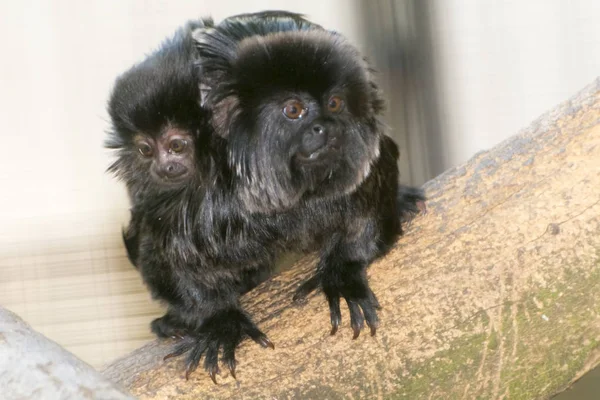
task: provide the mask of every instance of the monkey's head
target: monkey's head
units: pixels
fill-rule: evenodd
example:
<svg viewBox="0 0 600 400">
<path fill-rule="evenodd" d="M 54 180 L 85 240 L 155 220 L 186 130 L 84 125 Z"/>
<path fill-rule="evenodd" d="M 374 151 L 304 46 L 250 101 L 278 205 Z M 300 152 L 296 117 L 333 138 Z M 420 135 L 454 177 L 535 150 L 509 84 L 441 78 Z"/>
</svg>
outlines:
<svg viewBox="0 0 600 400">
<path fill-rule="evenodd" d="M 245 38 L 234 46 L 224 46 L 219 30 L 208 30 L 195 37 L 201 58 L 200 67 L 211 89 L 205 104 L 212 112 L 211 121 L 217 135 L 226 139 L 228 146 L 227 158 L 234 175 L 238 195 L 247 209 L 254 212 L 276 212 L 291 207 L 305 196 L 332 197 L 351 193 L 369 175 L 371 166 L 378 157 L 381 135 L 377 119 L 383 105 L 379 92 L 371 77 L 371 71 L 361 55 L 340 35 L 320 29 L 282 32 Z"/>
<path fill-rule="evenodd" d="M 195 51 L 190 34 L 185 36 L 181 33 L 173 39 L 165 43 L 162 48 L 141 63 L 133 67 L 117 79 L 108 106 L 108 111 L 113 125 L 106 146 L 117 151 L 117 159 L 108 169 L 125 181 L 129 189 L 134 192 L 151 190 L 160 191 L 179 189 L 197 179 L 200 169 L 199 164 L 202 160 L 203 139 L 206 117 L 199 104 L 200 96 L 199 82 L 194 64 Z"/>
</svg>

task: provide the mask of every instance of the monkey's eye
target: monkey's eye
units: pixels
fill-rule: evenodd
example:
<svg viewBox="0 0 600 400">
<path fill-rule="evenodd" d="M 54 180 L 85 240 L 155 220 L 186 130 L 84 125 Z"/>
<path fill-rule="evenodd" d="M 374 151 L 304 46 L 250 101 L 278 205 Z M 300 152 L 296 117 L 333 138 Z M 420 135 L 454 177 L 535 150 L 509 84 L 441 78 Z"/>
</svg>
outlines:
<svg viewBox="0 0 600 400">
<path fill-rule="evenodd" d="M 153 152 L 153 150 L 151 146 L 147 143 L 146 143 L 143 142 L 138 144 L 138 150 L 142 156 L 147 157 L 148 157 L 152 156 Z"/>
<path fill-rule="evenodd" d="M 333 96 L 329 98 L 327 106 L 328 110 L 333 113 L 337 113 L 342 111 L 344 107 L 344 102 L 342 98 L 338 96 Z"/>
<path fill-rule="evenodd" d="M 287 118 L 294 120 L 302 118 L 306 114 L 307 110 L 302 102 L 295 100 L 291 100 L 284 104 L 283 113 Z"/>
<path fill-rule="evenodd" d="M 179 153 L 183 151 L 186 147 L 187 145 L 187 141 L 183 139 L 177 138 L 170 141 L 169 148 L 171 152 Z"/>
</svg>

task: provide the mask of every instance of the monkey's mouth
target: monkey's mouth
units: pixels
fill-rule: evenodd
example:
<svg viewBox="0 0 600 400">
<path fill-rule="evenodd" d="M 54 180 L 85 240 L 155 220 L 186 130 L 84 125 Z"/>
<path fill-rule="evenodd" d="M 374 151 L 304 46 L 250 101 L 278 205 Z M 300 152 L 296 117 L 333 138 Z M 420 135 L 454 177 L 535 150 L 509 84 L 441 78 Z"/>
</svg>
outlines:
<svg viewBox="0 0 600 400">
<path fill-rule="evenodd" d="M 155 182 L 158 186 L 164 189 L 171 189 L 178 188 L 184 185 L 190 181 L 190 174 L 186 174 L 176 177 L 171 177 L 163 176 L 156 174 L 152 174 Z"/>
<path fill-rule="evenodd" d="M 341 151 L 341 145 L 340 141 L 337 136 L 333 136 L 328 139 L 326 144 L 322 147 L 308 154 L 302 151 L 298 151 L 296 155 L 297 161 L 303 164 L 319 164 L 327 162 L 336 157 Z"/>
</svg>

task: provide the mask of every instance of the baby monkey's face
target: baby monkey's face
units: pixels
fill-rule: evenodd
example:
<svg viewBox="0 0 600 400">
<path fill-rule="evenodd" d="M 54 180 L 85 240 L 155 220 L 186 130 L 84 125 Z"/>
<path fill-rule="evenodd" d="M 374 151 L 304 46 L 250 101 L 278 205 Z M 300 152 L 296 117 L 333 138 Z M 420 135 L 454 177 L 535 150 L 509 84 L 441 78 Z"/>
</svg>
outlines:
<svg viewBox="0 0 600 400">
<path fill-rule="evenodd" d="M 169 188 L 182 185 L 191 180 L 195 173 L 194 152 L 193 140 L 191 136 L 187 131 L 172 127 L 167 127 L 159 137 L 154 137 L 143 134 L 139 134 L 134 137 L 134 151 L 136 151 L 137 164 L 148 171 L 154 184 L 160 188 Z"/>
</svg>

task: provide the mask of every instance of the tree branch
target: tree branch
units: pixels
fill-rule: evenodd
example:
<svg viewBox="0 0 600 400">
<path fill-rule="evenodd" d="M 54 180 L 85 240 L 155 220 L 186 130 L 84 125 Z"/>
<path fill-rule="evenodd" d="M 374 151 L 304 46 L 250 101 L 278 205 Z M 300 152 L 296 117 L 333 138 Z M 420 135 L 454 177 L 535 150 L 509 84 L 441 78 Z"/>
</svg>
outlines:
<svg viewBox="0 0 600 400">
<path fill-rule="evenodd" d="M 21 319 L 7 310 L 0 307 L 0 399 L 28 399 L 32 400 L 57 399 L 106 399 L 117 400 L 134 399 L 122 391 L 87 364 L 77 358 L 58 345 L 35 331 Z"/>
<path fill-rule="evenodd" d="M 294 288 L 314 269 L 314 259 L 310 257 L 245 296 L 242 303 L 276 345 L 275 351 L 265 350 L 247 340 L 238 351 L 237 382 L 223 370 L 216 387 L 200 369 L 186 382 L 181 360 L 161 361 L 171 348 L 172 341 L 152 342 L 109 366 L 103 374 L 129 388 L 133 394 L 147 399 L 246 398 L 401 398 L 417 399 L 482 398 L 548 398 L 598 363 L 600 329 L 600 80 L 534 122 L 524 131 L 487 152 L 479 153 L 464 165 L 453 169 L 426 184 L 429 213 L 417 218 L 393 251 L 369 270 L 371 284 L 383 307 L 376 338 L 364 333 L 353 342 L 347 313 L 337 336 L 329 336 L 329 310 L 321 293 L 311 297 L 303 307 L 291 303 Z"/>
</svg>

